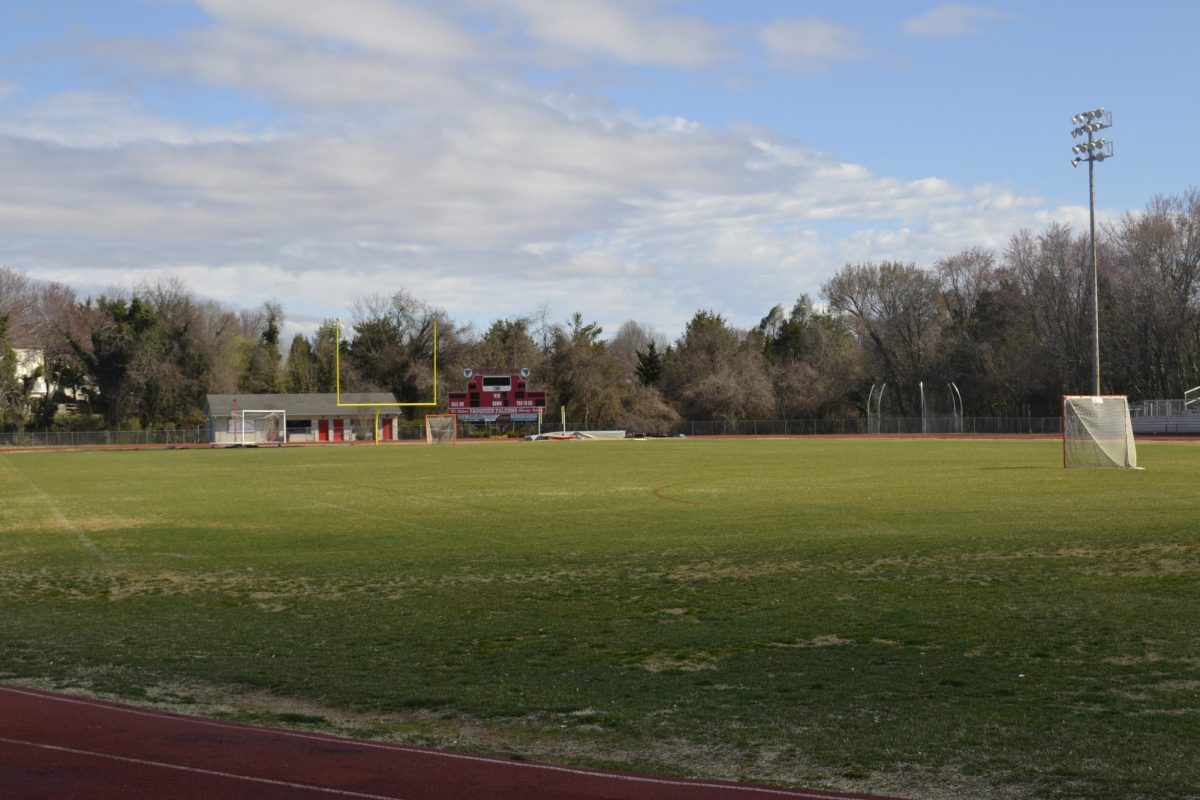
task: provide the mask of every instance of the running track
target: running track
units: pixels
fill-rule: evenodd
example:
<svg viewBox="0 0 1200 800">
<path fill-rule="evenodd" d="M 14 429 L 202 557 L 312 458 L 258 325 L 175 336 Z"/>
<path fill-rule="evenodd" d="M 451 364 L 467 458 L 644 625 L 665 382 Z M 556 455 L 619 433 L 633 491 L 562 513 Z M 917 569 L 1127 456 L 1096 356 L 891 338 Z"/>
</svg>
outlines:
<svg viewBox="0 0 1200 800">
<path fill-rule="evenodd" d="M 353 798 L 372 800 L 711 800 L 849 800 L 887 800 L 883 798 L 710 781 L 694 781 L 499 760 L 385 743 L 353 740 L 314 733 L 279 730 L 176 715 L 82 698 L 0 685 L 0 798 L 7 800 L 117 800 L 165 798 L 176 800 L 338 800 Z"/>
</svg>

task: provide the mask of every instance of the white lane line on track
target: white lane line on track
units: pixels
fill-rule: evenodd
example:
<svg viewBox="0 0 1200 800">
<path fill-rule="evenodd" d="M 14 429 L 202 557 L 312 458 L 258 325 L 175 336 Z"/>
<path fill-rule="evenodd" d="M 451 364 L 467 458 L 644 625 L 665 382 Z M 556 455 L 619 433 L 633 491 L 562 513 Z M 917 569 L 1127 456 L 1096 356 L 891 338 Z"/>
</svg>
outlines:
<svg viewBox="0 0 1200 800">
<path fill-rule="evenodd" d="M 143 766 L 147 766 L 217 777 L 270 785 L 319 793 L 372 800 L 403 800 L 395 795 L 378 795 L 330 788 L 314 785 L 263 778 L 151 760 L 123 756 L 55 745 L 17 740 L 0 737 L 0 743 L 80 755 Z"/>
<path fill-rule="evenodd" d="M 7 458 L 0 456 L 0 461 L 12 472 L 24 481 L 40 498 L 47 506 L 63 527 L 75 533 L 81 543 L 101 559 L 106 559 L 110 558 L 100 547 L 66 516 L 52 499 L 26 475 L 11 464 Z"/>
<path fill-rule="evenodd" d="M 574 768 L 497 759 L 407 746 L 292 731 L 245 724 L 235 724 L 116 706 L 76 697 L 44 694 L 1 685 L 0 690 L 44 700 L 80 705 L 162 720 L 173 720 L 195 725 L 231 730 L 248 730 L 293 738 L 330 743 L 353 744 L 370 749 L 378 749 L 427 757 L 494 765 L 498 767 L 543 771 L 582 776 L 596 779 L 666 786 L 718 789 L 728 792 L 812 800 L 838 800 L 840 795 L 797 790 L 688 781 L 617 774 Z"/>
</svg>

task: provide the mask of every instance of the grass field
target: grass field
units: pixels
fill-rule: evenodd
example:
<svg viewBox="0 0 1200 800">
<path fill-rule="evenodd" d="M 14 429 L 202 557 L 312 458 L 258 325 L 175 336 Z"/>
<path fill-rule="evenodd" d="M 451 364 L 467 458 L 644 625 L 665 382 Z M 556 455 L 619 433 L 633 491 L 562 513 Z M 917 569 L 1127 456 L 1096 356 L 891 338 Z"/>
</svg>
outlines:
<svg viewBox="0 0 1200 800">
<path fill-rule="evenodd" d="M 930 798 L 1185 798 L 1200 790 L 1200 444 L 1141 444 L 1143 471 L 1066 471 L 1054 441 L 798 440 L 702 440 L 0 454 L 0 680 L 93 693 L 182 710 L 527 758 Z"/>
</svg>

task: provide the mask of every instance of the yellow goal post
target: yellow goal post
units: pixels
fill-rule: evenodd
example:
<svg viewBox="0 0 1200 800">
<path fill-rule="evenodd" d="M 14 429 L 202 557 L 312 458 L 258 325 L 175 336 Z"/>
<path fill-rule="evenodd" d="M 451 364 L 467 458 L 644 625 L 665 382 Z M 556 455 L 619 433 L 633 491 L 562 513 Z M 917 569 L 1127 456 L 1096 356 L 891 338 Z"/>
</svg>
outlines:
<svg viewBox="0 0 1200 800">
<path fill-rule="evenodd" d="M 377 411 L 374 415 L 374 443 L 379 444 L 379 416 L 385 408 L 436 408 L 438 403 L 438 320 L 433 318 L 433 397 L 427 401 L 413 402 L 377 403 L 342 403 L 342 319 L 334 319 L 334 401 L 338 408 L 372 408 Z"/>
</svg>

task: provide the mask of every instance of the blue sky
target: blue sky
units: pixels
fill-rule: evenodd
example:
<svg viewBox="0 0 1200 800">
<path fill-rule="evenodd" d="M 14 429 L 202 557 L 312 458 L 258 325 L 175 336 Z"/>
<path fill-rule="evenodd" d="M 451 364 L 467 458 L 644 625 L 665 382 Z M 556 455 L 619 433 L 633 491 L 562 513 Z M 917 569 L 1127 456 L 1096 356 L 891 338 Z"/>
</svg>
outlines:
<svg viewBox="0 0 1200 800">
<path fill-rule="evenodd" d="M 816 298 L 822 284 L 844 263 L 891 258 L 927 266 L 968 246 L 1001 247 L 1016 231 L 1061 222 L 1083 231 L 1087 214 L 1087 172 L 1070 167 L 1070 115 L 1100 105 L 1112 110 L 1116 158 L 1097 167 L 1097 201 L 1102 221 L 1139 209 L 1156 194 L 1178 194 L 1196 185 L 1195 170 L 1175 142 L 1195 126 L 1193 36 L 1200 27 L 1200 3 L 991 3 L 584 0 L 338 0 L 8 0 L 0 5 L 0 221 L 0 264 L 93 292 L 176 276 L 199 294 L 241 307 L 278 300 L 296 331 L 349 312 L 357 296 L 404 290 L 482 328 L 495 318 L 545 312 L 562 321 L 576 310 L 612 330 L 632 318 L 674 338 L 696 309 L 713 309 L 744 328 L 804 292 Z"/>
</svg>

